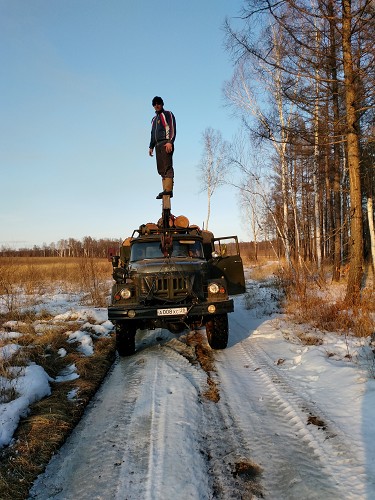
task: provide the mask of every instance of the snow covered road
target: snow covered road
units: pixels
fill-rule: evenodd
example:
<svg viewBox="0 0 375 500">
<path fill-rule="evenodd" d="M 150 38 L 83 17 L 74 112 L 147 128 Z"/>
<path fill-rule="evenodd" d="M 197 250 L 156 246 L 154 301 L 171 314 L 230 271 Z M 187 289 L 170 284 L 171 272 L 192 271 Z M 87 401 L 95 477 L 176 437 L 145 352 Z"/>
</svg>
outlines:
<svg viewBox="0 0 375 500">
<path fill-rule="evenodd" d="M 35 499 L 148 499 L 238 499 L 243 498 L 302 499 L 375 498 L 374 454 L 367 443 L 373 442 L 374 435 L 373 426 L 363 427 L 363 422 L 374 421 L 374 380 L 364 382 L 360 366 L 327 355 L 327 350 L 335 350 L 336 354 L 345 348 L 336 336 L 326 346 L 302 345 L 293 334 L 293 326 L 280 319 L 264 316 L 264 302 L 270 307 L 272 300 L 269 288 L 256 290 L 263 295 L 262 307 L 248 310 L 243 296 L 236 299 L 235 312 L 230 315 L 230 342 L 227 350 L 212 352 L 217 371 L 209 373 L 209 380 L 218 386 L 220 399 L 217 403 L 204 397 L 208 387 L 207 374 L 196 361 L 193 348 L 186 344 L 186 335 L 178 339 L 163 331 L 137 333 L 137 353 L 132 357 L 117 360 L 75 431 L 33 486 L 29 497 Z M 366 396 L 366 414 L 362 413 Z"/>
<path fill-rule="evenodd" d="M 182 490 L 187 498 L 200 498 L 200 489 L 209 490 L 204 457 L 200 452 L 200 426 L 202 411 L 199 402 L 200 385 L 204 388 L 206 377 L 203 371 L 193 366 L 172 348 L 155 345 L 128 359 L 121 359 L 115 365 L 76 430 L 58 455 L 52 460 L 45 476 L 39 482 L 34 498 L 82 499 L 87 498 L 139 499 L 144 498 L 178 498 Z"/>
<path fill-rule="evenodd" d="M 268 348 L 267 342 L 277 343 L 277 333 L 274 322 L 267 321 L 251 332 L 248 331 L 248 319 L 240 311 L 233 319 L 231 347 L 225 351 L 216 355 L 216 364 L 221 385 L 221 396 L 228 406 L 228 413 L 232 415 L 238 431 L 242 433 L 244 442 L 251 453 L 251 458 L 263 468 L 263 486 L 271 498 L 306 499 L 337 498 L 366 498 L 364 482 L 358 479 L 364 472 L 362 462 L 356 454 L 354 444 L 346 439 L 340 430 L 309 397 L 304 395 L 286 370 L 281 370 L 277 364 L 278 356 L 272 357 L 272 350 Z M 252 332 L 251 341 L 242 341 Z M 312 424 L 316 421 L 320 426 Z"/>
</svg>

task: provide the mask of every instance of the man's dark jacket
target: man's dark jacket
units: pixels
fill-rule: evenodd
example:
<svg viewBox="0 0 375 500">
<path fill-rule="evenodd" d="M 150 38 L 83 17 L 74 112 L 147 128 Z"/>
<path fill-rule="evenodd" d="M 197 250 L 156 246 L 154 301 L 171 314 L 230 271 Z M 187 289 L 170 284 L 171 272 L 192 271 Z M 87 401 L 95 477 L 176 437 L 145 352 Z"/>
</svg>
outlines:
<svg viewBox="0 0 375 500">
<path fill-rule="evenodd" d="M 175 118 L 172 112 L 163 109 L 159 112 L 152 118 L 151 137 L 149 148 L 153 149 L 157 143 L 164 141 L 169 142 L 173 144 L 176 136 L 176 123 Z"/>
</svg>

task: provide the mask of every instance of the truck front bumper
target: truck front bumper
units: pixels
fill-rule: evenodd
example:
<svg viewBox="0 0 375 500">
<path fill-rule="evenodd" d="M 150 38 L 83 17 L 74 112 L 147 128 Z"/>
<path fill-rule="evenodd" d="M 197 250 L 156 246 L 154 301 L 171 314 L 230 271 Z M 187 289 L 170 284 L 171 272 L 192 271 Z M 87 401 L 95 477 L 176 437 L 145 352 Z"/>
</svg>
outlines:
<svg viewBox="0 0 375 500">
<path fill-rule="evenodd" d="M 185 321 L 200 317 L 228 313 L 233 312 L 234 308 L 232 299 L 227 300 L 215 302 L 206 302 L 192 305 L 180 304 L 172 304 L 156 306 L 150 306 L 128 305 L 130 307 L 108 306 L 108 320 L 155 320 L 176 321 L 181 320 Z M 169 313 L 165 315 L 160 315 L 161 310 L 167 311 Z M 186 312 L 180 313 L 181 308 L 186 308 Z M 179 311 L 175 315 L 174 311 Z"/>
</svg>

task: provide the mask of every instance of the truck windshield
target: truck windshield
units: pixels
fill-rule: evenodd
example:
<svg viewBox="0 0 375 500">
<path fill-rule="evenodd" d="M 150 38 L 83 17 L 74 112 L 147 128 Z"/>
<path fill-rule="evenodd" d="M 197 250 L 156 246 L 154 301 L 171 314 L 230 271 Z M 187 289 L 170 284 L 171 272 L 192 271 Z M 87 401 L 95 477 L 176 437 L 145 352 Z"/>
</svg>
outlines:
<svg viewBox="0 0 375 500">
<path fill-rule="evenodd" d="M 135 242 L 132 244 L 131 251 L 130 261 L 137 261 L 145 259 L 151 259 L 164 258 L 163 254 L 161 250 L 159 241 L 152 242 Z M 187 244 L 182 243 L 177 240 L 173 240 L 173 248 L 172 257 L 195 258 L 204 258 L 203 253 L 202 245 L 200 241 L 197 241 L 192 244 L 191 243 Z"/>
</svg>

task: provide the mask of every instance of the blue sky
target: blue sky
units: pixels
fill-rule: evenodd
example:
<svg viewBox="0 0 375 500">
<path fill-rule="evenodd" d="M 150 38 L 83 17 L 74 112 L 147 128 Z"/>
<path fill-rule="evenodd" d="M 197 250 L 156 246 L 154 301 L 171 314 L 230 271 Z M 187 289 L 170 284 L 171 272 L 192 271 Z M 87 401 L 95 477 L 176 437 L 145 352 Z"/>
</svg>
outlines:
<svg viewBox="0 0 375 500">
<path fill-rule="evenodd" d="M 151 103 L 153 95 L 162 95 L 166 108 L 174 112 L 178 124 L 174 158 L 175 184 L 172 212 L 176 215 L 186 215 L 193 224 L 201 225 L 206 218 L 207 202 L 205 193 L 200 193 L 197 168 L 202 152 L 201 134 L 208 126 L 220 130 L 225 139 L 231 140 L 239 126 L 224 102 L 222 86 L 232 76 L 233 64 L 224 47 L 223 24 L 225 17 L 237 16 L 242 5 L 240 0 L 203 0 L 153 2 L 146 0 L 0 0 L 0 160 L 1 182 L 0 213 L 0 245 L 21 246 L 55 242 L 63 238 L 102 237 L 124 238 L 142 223 L 157 221 L 161 214 L 161 203 L 154 198 L 161 189 L 161 181 L 156 171 L 155 159 L 148 156 L 150 122 L 154 112 Z M 210 228 L 218 236 L 237 234 L 243 240 L 250 238 L 242 223 L 235 189 L 223 186 L 216 193 L 212 201 Z"/>
</svg>

